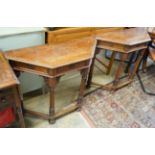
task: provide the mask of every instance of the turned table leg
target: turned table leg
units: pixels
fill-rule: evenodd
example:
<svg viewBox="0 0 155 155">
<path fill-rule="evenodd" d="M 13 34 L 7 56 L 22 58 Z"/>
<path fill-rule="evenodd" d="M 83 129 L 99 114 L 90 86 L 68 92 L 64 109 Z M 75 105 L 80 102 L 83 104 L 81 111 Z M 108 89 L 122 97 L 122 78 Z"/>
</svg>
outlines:
<svg viewBox="0 0 155 155">
<path fill-rule="evenodd" d="M 134 76 L 135 76 L 137 71 L 138 71 L 139 66 L 144 56 L 146 49 L 139 51 L 138 59 L 137 60 L 135 64 L 135 66 L 131 75 L 129 78 L 131 80 L 133 80 Z"/>
<path fill-rule="evenodd" d="M 114 90 L 116 88 L 120 79 L 122 73 L 125 66 L 125 62 L 128 56 L 129 55 L 125 53 L 121 53 L 121 58 L 120 62 L 118 66 L 118 68 L 116 72 L 114 82 L 113 80 Z"/>
<path fill-rule="evenodd" d="M 114 62 L 116 54 L 115 50 L 114 52 L 113 50 L 112 53 L 109 63 L 106 73 L 108 75 L 109 75 L 112 68 L 112 66 Z"/>
<path fill-rule="evenodd" d="M 21 92 L 20 86 L 17 87 L 19 93 L 21 97 L 20 96 L 21 100 L 21 106 L 23 113 L 25 113 L 24 109 L 23 96 Z M 14 71 L 17 77 L 19 78 L 21 74 L 20 71 Z"/>
<path fill-rule="evenodd" d="M 96 57 L 96 53 L 94 57 L 92 60 L 92 61 L 89 71 L 88 78 L 86 86 L 86 88 L 90 88 L 91 86 L 91 84 L 93 76 L 94 66 Z"/>
<path fill-rule="evenodd" d="M 126 67 L 125 72 L 126 73 L 130 76 L 131 72 L 131 69 L 134 67 L 132 67 L 134 62 L 136 61 L 137 53 L 133 52 L 135 53 L 132 53 L 129 59 L 129 61 Z"/>
<path fill-rule="evenodd" d="M 16 109 L 19 119 L 20 127 L 25 128 L 25 124 L 22 110 L 21 103 L 20 97 L 21 98 L 19 91 L 18 86 L 15 86 L 13 89 L 15 99 Z"/>
<path fill-rule="evenodd" d="M 81 81 L 79 93 L 78 102 L 77 103 L 79 107 L 79 111 L 81 109 L 82 101 L 83 98 L 86 85 L 88 73 L 88 69 L 84 69 L 80 71 L 81 75 Z"/>
<path fill-rule="evenodd" d="M 49 122 L 50 124 L 54 124 L 55 122 L 55 90 L 57 85 L 59 81 L 59 78 L 61 77 L 57 77 L 53 78 L 48 78 L 46 79 L 45 77 L 45 81 L 47 82 L 49 89 L 50 100 L 49 103 Z"/>
<path fill-rule="evenodd" d="M 87 85 L 86 83 L 86 88 L 90 88 L 91 86 L 93 75 L 94 68 L 95 62 L 96 57 L 99 52 L 100 54 L 100 50 L 102 49 L 98 48 L 93 49 L 96 50 L 94 52 L 94 56 L 91 61 L 90 67 L 87 72 L 88 76 Z"/>
</svg>

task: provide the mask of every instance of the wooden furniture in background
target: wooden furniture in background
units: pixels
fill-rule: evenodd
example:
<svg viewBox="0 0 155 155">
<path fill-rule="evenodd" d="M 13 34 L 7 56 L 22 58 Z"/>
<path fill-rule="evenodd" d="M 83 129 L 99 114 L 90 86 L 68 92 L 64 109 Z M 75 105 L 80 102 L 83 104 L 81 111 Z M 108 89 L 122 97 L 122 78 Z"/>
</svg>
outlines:
<svg viewBox="0 0 155 155">
<path fill-rule="evenodd" d="M 100 34 L 103 34 L 109 32 L 121 30 L 126 28 L 122 27 L 73 27 L 71 28 L 66 28 L 53 31 L 48 31 L 47 38 L 47 43 L 50 44 L 55 44 L 72 40 L 73 39 L 80 38 L 78 39 L 85 37 L 93 37 L 95 39 L 96 36 Z M 108 75 L 110 73 L 112 66 L 114 60 L 115 52 L 113 52 L 112 56 L 108 64 L 105 64 L 103 61 L 96 57 L 96 59 L 99 63 L 103 65 L 106 70 L 106 74 Z M 101 53 L 99 52 L 104 50 L 98 50 L 98 53 Z"/>
<path fill-rule="evenodd" d="M 98 27 L 99 28 L 95 27 L 76 27 L 74 28 L 66 28 L 53 31 L 48 31 L 47 34 L 48 32 L 47 42 L 48 44 L 52 44 L 59 43 L 67 41 L 74 39 L 85 37 L 94 36 L 100 33 L 104 33 L 118 30 L 123 29 L 125 28 L 121 27 L 100 27 L 102 28 Z"/>
<path fill-rule="evenodd" d="M 66 114 L 73 111 L 81 106 L 81 101 L 83 97 L 86 82 L 89 68 L 90 68 L 90 64 L 93 57 L 95 48 L 96 46 L 95 42 L 93 38 L 85 38 L 81 39 L 77 39 L 62 43 L 56 44 L 39 46 L 30 48 L 26 48 L 17 50 L 10 51 L 6 53 L 6 56 L 10 62 L 12 66 L 15 71 L 32 73 L 38 75 L 43 76 L 49 87 L 50 97 L 49 110 L 49 114 L 45 114 L 28 110 L 25 109 L 26 112 L 33 115 L 46 119 L 48 119 L 50 123 L 54 123 L 56 118 L 57 118 Z M 58 112 L 55 112 L 55 90 L 58 83 L 61 77 L 62 76 L 67 73 L 73 71 L 79 71 L 81 74 L 81 80 L 79 96 L 77 103 L 72 104 L 68 107 L 65 107 L 62 111 Z"/>
<path fill-rule="evenodd" d="M 154 27 L 148 31 L 149 34 L 152 40 L 152 46 L 154 46 L 154 48 L 150 48 L 149 51 L 150 57 L 155 63 L 155 28 Z"/>
<path fill-rule="evenodd" d="M 111 85 L 105 86 L 110 89 L 115 90 L 124 86 L 132 82 L 133 79 L 137 71 L 139 65 L 141 61 L 148 46 L 148 44 L 151 40 L 147 32 L 144 28 L 131 28 L 133 29 L 128 29 L 119 31 L 111 32 L 97 36 L 97 48 L 101 48 L 111 50 L 117 52 L 119 52 L 121 56 L 121 60 L 116 73 L 115 78 L 112 85 Z M 139 55 L 135 63 L 133 71 L 131 72 L 129 67 L 128 73 L 128 77 L 129 77 L 128 81 L 122 82 L 124 83 L 119 84 L 120 78 L 121 75 L 125 64 L 125 60 L 127 60 L 129 53 L 133 53 L 137 52 L 138 50 L 138 55 Z M 92 79 L 94 59 L 93 61 L 90 72 L 87 86 L 89 87 L 91 83 Z M 95 83 L 95 84 L 100 85 L 102 84 Z"/>
<path fill-rule="evenodd" d="M 155 27 L 148 27 L 150 28 L 146 28 L 153 42 L 155 42 Z"/>
<path fill-rule="evenodd" d="M 150 37 L 152 41 L 150 42 L 146 51 L 145 52 L 142 63 L 142 69 L 145 73 L 147 71 L 146 68 L 147 70 L 147 65 L 148 57 L 152 59 L 154 63 L 155 61 L 155 28 L 153 27 L 148 27 L 147 29 L 146 27 L 147 32 L 148 32 Z M 155 96 L 155 93 L 149 90 L 149 88 L 146 88 L 146 87 L 141 77 L 141 76 L 137 71 L 137 76 L 139 80 L 141 87 L 144 93 L 149 94 L 147 95 Z"/>
<path fill-rule="evenodd" d="M 149 47 L 148 48 L 146 52 L 145 53 L 143 60 L 143 66 L 142 67 L 143 71 L 146 71 L 148 57 L 149 57 L 154 61 L 155 61 L 155 28 L 154 27 L 150 28 L 152 27 L 146 29 L 148 32 L 151 38 L 152 42 L 151 41 L 150 46 L 152 46 L 152 47 Z M 153 49 L 153 47 L 153 45 L 154 47 Z"/>
<path fill-rule="evenodd" d="M 23 117 L 21 105 L 21 97 L 19 91 L 19 82 L 15 76 L 14 73 L 11 68 L 8 62 L 5 58 L 2 52 L 0 52 L 0 89 L 1 93 L 3 92 L 4 91 L 9 89 L 12 93 L 14 98 L 14 101 L 12 101 L 13 99 L 13 98 L 12 98 L 7 101 L 11 103 L 13 102 L 15 105 L 15 112 L 17 112 L 19 118 L 19 122 L 21 127 L 25 127 L 24 119 Z M 4 94 L 3 93 L 3 95 L 1 94 L 2 95 L 1 97 L 4 95 L 4 100 L 7 100 L 8 96 Z M 10 105 L 8 106 L 12 106 L 14 105 Z"/>
<path fill-rule="evenodd" d="M 150 57 L 155 63 L 155 49 L 151 48 L 149 50 Z"/>
</svg>

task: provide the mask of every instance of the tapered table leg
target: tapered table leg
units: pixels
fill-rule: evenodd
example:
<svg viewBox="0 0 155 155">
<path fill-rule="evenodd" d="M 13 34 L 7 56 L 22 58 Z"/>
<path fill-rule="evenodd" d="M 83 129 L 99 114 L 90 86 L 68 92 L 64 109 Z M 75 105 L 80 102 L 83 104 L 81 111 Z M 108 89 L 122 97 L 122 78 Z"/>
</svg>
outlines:
<svg viewBox="0 0 155 155">
<path fill-rule="evenodd" d="M 18 86 L 14 86 L 13 89 L 15 100 L 17 115 L 18 113 L 20 127 L 25 128 L 25 124 L 22 110 L 21 103 L 20 97 L 21 98 L 19 91 Z"/>
</svg>

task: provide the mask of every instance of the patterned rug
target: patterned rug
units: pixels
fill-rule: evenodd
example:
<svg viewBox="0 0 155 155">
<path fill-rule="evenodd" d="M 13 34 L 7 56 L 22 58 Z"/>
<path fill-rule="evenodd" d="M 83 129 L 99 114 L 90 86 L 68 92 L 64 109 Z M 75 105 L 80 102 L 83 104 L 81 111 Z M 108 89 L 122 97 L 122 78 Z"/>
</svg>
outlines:
<svg viewBox="0 0 155 155">
<path fill-rule="evenodd" d="M 154 128 L 155 126 L 155 96 L 151 96 L 144 93 L 141 88 L 139 82 L 136 77 L 133 83 L 128 86 L 118 90 L 119 91 L 113 92 L 114 93 L 105 90 L 99 89 L 96 91 L 89 95 L 84 98 L 82 112 L 85 117 L 93 126 L 93 127 L 104 128 Z M 140 74 L 144 83 L 145 87 L 149 88 L 150 91 L 155 92 L 155 66 L 151 66 L 148 70 L 146 74 L 141 72 Z"/>
</svg>

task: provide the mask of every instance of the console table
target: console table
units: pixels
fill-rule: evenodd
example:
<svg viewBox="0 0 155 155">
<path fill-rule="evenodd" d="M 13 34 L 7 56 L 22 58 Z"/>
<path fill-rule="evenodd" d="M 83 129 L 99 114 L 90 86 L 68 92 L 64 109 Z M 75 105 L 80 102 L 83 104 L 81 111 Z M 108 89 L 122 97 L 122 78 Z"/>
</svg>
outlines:
<svg viewBox="0 0 155 155">
<path fill-rule="evenodd" d="M 105 34 L 100 34 L 96 37 L 97 41 L 97 48 L 105 49 L 117 52 L 121 53 L 120 54 L 121 60 L 115 75 L 115 79 L 114 80 L 111 84 L 104 86 L 101 84 L 95 83 L 94 81 L 94 84 L 101 85 L 106 88 L 111 90 L 115 90 L 120 88 L 132 82 L 133 79 L 137 71 L 139 65 L 148 46 L 148 44 L 151 40 L 145 28 L 130 28 L 132 29 L 128 29 L 119 31 L 109 32 Z M 128 74 L 128 80 L 124 82 L 120 82 L 120 77 L 123 71 L 124 66 L 127 59 L 130 53 L 134 54 L 134 53 L 138 51 L 138 57 L 134 65 L 134 67 L 132 73 L 129 67 Z M 92 81 L 92 79 L 94 64 L 95 57 L 94 57 L 93 61 L 89 75 L 88 84 L 87 82 L 87 87 L 90 87 L 90 85 Z"/>
<path fill-rule="evenodd" d="M 21 127 L 25 127 L 24 119 L 23 117 L 21 105 L 21 99 L 20 99 L 21 97 L 19 91 L 19 82 L 14 74 L 14 73 L 10 66 L 8 62 L 5 58 L 2 52 L 0 52 L 0 91 L 6 90 L 10 89 L 13 94 L 14 98 L 15 101 L 12 102 L 15 102 L 15 110 L 17 113 L 19 118 L 19 122 Z M 13 101 L 13 98 L 12 99 Z"/>
<path fill-rule="evenodd" d="M 25 109 L 25 112 L 38 117 L 49 120 L 50 123 L 54 123 L 56 119 L 57 118 L 75 110 L 75 109 L 80 108 L 84 92 L 86 82 L 89 68 L 90 68 L 91 61 L 93 57 L 96 45 L 95 39 L 91 37 L 87 38 L 89 37 L 81 39 L 77 39 L 63 43 L 48 45 L 38 46 L 29 48 L 25 48 L 17 50 L 14 50 L 6 52 L 6 56 L 10 62 L 12 66 L 15 71 L 32 73 L 44 77 L 45 80 L 49 87 L 50 97 L 49 110 L 49 114 L 45 114 Z M 80 71 L 82 77 L 80 87 L 79 97 L 78 98 L 77 103 L 71 104 L 69 105 L 71 106 L 66 107 L 59 112 L 55 112 L 55 90 L 61 76 L 71 71 Z"/>
</svg>

